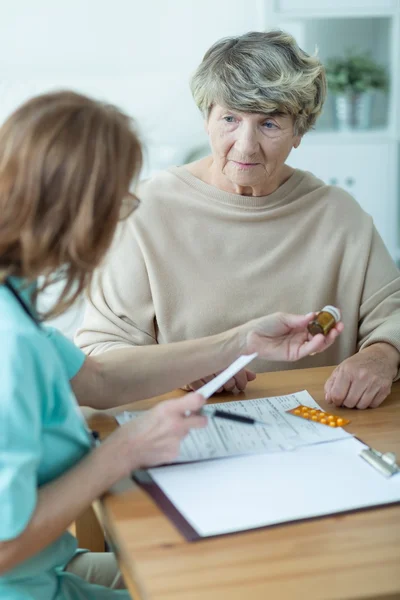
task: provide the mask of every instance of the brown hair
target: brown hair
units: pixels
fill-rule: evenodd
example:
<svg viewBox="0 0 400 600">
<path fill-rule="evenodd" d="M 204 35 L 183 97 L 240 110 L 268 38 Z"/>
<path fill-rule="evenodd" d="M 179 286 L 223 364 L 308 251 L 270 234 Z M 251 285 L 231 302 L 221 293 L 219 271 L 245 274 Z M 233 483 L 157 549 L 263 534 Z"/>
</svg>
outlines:
<svg viewBox="0 0 400 600">
<path fill-rule="evenodd" d="M 42 291 L 55 281 L 64 280 L 65 284 L 56 305 L 42 317 L 54 316 L 66 310 L 90 283 L 94 269 L 98 266 L 111 243 L 118 221 L 122 202 L 128 192 L 132 179 L 139 174 L 142 162 L 141 146 L 129 117 L 115 108 L 70 91 L 43 94 L 30 100 L 10 116 L 0 129 L 0 267 L 3 279 L 9 275 L 17 275 L 31 282 L 44 275 L 44 281 L 38 291 Z"/>
</svg>

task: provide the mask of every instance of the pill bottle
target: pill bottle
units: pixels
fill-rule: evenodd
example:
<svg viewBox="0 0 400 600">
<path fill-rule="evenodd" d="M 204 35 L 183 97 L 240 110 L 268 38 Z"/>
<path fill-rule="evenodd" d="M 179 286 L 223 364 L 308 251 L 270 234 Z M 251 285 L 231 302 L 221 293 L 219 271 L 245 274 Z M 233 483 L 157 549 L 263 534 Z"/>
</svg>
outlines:
<svg viewBox="0 0 400 600">
<path fill-rule="evenodd" d="M 326 336 L 333 327 L 340 321 L 341 317 L 340 310 L 332 306 L 328 305 L 323 308 L 309 324 L 308 326 L 308 330 L 313 336 L 321 333 Z"/>
</svg>

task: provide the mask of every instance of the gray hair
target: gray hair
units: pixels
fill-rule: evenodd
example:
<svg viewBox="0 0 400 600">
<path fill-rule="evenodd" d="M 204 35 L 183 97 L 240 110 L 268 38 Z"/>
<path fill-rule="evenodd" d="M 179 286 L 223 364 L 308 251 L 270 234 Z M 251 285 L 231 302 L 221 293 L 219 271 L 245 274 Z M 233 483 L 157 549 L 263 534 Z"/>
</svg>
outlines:
<svg viewBox="0 0 400 600">
<path fill-rule="evenodd" d="M 294 121 L 294 131 L 296 135 L 302 135 L 312 128 L 321 112 L 326 96 L 326 79 L 324 67 L 316 56 L 311 56 L 299 48 L 295 40 L 290 34 L 278 30 L 266 32 L 251 32 L 238 37 L 225 38 L 215 43 L 206 53 L 202 62 L 191 79 L 191 91 L 197 106 L 207 118 L 213 105 L 217 103 L 230 109 L 243 112 L 273 114 L 280 113 L 291 115 Z"/>
</svg>

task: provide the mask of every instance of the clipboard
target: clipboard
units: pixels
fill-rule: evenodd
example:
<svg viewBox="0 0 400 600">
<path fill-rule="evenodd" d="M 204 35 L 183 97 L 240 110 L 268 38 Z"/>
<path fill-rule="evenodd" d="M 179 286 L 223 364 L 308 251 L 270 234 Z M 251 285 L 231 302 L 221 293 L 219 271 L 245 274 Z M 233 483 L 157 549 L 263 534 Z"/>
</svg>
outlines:
<svg viewBox="0 0 400 600">
<path fill-rule="evenodd" d="M 400 502 L 400 473 L 387 479 L 360 457 L 360 453 L 368 447 L 355 437 L 315 446 L 302 447 L 293 452 L 244 456 L 161 467 L 134 473 L 133 478 L 149 495 L 188 541 L 230 534 L 367 509 Z"/>
</svg>

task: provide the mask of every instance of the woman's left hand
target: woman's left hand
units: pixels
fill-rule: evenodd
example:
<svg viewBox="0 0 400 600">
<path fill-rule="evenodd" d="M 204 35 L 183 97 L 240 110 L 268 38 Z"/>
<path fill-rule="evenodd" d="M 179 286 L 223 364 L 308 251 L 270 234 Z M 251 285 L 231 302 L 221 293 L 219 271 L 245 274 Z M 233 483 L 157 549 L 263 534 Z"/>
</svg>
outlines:
<svg viewBox="0 0 400 600">
<path fill-rule="evenodd" d="M 390 393 L 393 380 L 397 374 L 400 359 L 399 354 L 395 347 L 387 343 L 375 343 L 370 346 L 361 350 L 354 355 L 346 359 L 339 365 L 335 369 L 325 384 L 325 398 L 328 402 L 340 407 L 363 409 L 378 407 Z"/>
<path fill-rule="evenodd" d="M 331 330 L 327 336 L 320 334 L 313 336 L 308 332 L 307 327 L 317 313 L 312 313 L 302 316 L 279 312 L 254 320 L 238 328 L 244 336 L 244 354 L 258 353 L 259 357 L 274 361 L 296 361 L 312 354 L 322 352 L 332 345 L 344 328 L 343 323 L 339 322 Z"/>
</svg>

